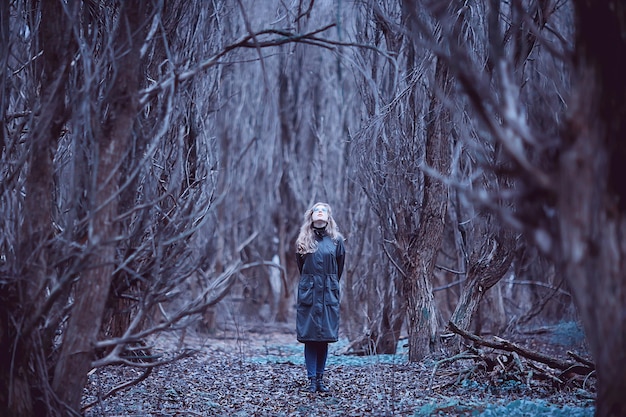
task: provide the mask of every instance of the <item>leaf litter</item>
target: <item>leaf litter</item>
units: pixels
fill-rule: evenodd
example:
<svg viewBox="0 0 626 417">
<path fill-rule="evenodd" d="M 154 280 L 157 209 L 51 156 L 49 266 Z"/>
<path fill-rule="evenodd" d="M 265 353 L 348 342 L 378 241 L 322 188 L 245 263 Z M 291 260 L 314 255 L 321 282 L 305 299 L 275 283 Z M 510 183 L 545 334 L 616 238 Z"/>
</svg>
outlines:
<svg viewBox="0 0 626 417">
<path fill-rule="evenodd" d="M 429 358 L 417 363 L 408 363 L 406 347 L 401 345 L 396 355 L 358 356 L 344 354 L 346 341 L 330 345 L 326 379 L 332 391 L 326 394 L 307 392 L 308 384 L 304 368 L 303 347 L 288 328 L 262 331 L 252 328 L 247 330 L 225 331 L 208 336 L 186 335 L 183 347 L 179 338 L 161 336 L 153 341 L 152 351 L 172 356 L 184 348 L 197 350 L 194 355 L 154 369 L 148 377 L 138 383 L 107 397 L 107 393 L 118 385 L 139 378 L 145 369 L 122 366 L 112 366 L 92 371 L 84 391 L 83 405 L 93 404 L 84 410 L 85 417 L 244 416 L 539 416 L 593 417 L 595 401 L 595 381 L 590 379 L 562 384 L 548 378 L 536 378 L 542 373 L 527 366 L 525 376 L 503 369 L 486 369 L 476 355 L 453 360 L 449 358 Z M 556 348 L 554 344 L 538 344 L 547 350 Z"/>
</svg>

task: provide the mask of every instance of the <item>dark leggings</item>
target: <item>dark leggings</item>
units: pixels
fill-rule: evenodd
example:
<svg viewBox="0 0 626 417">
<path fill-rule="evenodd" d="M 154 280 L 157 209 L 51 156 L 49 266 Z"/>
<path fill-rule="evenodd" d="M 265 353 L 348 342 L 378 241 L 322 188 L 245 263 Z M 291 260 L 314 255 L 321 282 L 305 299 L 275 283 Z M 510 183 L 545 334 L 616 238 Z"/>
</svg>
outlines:
<svg viewBox="0 0 626 417">
<path fill-rule="evenodd" d="M 328 350 L 328 342 L 305 342 L 304 353 L 307 372 L 307 377 L 309 378 L 324 374 Z"/>
</svg>

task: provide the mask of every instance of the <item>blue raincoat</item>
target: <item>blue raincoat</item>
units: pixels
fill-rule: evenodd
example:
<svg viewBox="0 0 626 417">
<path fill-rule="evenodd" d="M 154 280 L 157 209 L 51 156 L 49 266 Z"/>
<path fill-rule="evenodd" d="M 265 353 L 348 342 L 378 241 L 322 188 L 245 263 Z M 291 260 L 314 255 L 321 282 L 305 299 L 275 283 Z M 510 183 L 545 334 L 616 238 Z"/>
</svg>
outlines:
<svg viewBox="0 0 626 417">
<path fill-rule="evenodd" d="M 343 239 L 334 240 L 323 232 L 316 231 L 316 237 L 318 245 L 316 252 L 305 254 L 297 254 L 297 261 L 300 272 L 297 297 L 297 315 L 296 319 L 297 341 L 302 342 L 334 342 L 338 341 L 339 319 L 340 290 L 339 281 L 343 272 L 345 253 Z"/>
</svg>

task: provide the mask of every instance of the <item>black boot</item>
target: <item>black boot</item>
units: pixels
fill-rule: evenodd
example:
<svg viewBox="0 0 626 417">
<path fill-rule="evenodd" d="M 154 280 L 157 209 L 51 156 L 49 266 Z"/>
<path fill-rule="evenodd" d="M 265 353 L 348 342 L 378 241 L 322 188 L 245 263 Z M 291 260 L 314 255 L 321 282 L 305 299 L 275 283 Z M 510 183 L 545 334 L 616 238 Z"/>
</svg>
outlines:
<svg viewBox="0 0 626 417">
<path fill-rule="evenodd" d="M 318 387 L 317 381 L 316 377 L 309 377 L 310 383 L 308 390 L 309 392 L 313 393 L 317 391 Z"/>
<path fill-rule="evenodd" d="M 329 388 L 324 384 L 323 379 L 323 374 L 318 374 L 316 380 L 317 378 L 317 390 L 318 392 L 322 392 L 324 393 L 329 392 Z"/>
</svg>

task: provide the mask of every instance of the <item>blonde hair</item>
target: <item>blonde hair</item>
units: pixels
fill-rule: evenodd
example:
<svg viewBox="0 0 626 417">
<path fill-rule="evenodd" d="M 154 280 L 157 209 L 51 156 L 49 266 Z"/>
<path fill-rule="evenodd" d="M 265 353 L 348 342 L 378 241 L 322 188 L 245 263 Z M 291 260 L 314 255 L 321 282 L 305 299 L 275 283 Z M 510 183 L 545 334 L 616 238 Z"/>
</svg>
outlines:
<svg viewBox="0 0 626 417">
<path fill-rule="evenodd" d="M 300 254 L 312 253 L 317 250 L 317 243 L 312 225 L 313 221 L 312 217 L 314 208 L 318 206 L 325 206 L 328 210 L 328 222 L 325 228 L 327 235 L 335 241 L 337 241 L 343 238 L 333 217 L 331 208 L 329 204 L 321 202 L 317 202 L 306 211 L 304 215 L 304 219 L 299 232 L 296 242 L 296 252 Z"/>
</svg>

